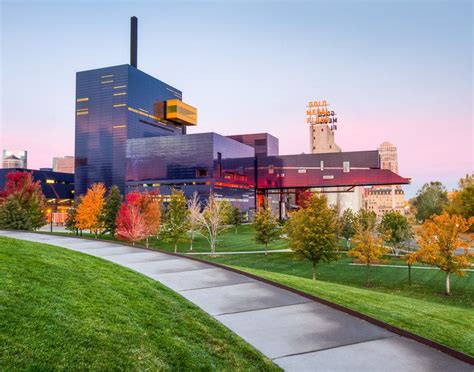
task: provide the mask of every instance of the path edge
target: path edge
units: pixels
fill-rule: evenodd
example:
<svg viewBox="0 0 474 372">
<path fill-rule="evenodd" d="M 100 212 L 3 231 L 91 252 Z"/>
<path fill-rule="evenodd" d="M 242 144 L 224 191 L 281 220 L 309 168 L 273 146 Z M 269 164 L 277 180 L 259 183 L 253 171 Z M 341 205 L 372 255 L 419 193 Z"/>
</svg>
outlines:
<svg viewBox="0 0 474 372">
<path fill-rule="evenodd" d="M 169 252 L 164 250 L 148 248 L 141 245 L 134 245 L 120 241 L 78 236 L 46 232 L 42 231 L 40 232 L 20 230 L 3 230 L 8 231 L 31 233 L 56 236 L 57 237 L 66 237 L 94 241 L 108 242 L 134 248 L 138 248 L 184 258 L 199 262 L 208 264 L 212 266 L 234 272 L 267 284 L 286 290 L 311 300 L 322 304 L 378 326 L 399 335 L 423 344 L 469 364 L 474 366 L 474 357 L 424 337 L 359 312 L 349 308 L 285 285 L 232 267 L 180 253 Z"/>
</svg>

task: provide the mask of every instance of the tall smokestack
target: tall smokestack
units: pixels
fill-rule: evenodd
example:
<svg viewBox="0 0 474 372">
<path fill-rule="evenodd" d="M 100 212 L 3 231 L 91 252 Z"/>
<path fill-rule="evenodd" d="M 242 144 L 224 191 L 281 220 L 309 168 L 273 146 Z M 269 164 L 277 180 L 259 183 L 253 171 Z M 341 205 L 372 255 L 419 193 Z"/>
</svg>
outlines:
<svg viewBox="0 0 474 372">
<path fill-rule="evenodd" d="M 130 31 L 130 65 L 136 68 L 137 68 L 137 17 L 133 16 L 132 18 L 131 16 Z"/>
</svg>

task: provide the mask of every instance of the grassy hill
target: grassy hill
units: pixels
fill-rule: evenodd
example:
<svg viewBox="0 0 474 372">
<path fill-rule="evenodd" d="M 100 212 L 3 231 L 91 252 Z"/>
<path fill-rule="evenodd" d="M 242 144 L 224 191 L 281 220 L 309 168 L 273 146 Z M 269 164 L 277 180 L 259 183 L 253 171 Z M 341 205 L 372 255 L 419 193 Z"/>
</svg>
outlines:
<svg viewBox="0 0 474 372">
<path fill-rule="evenodd" d="M 127 269 L 100 259 L 57 247 L 0 237 L 0 364 L 3 370 L 22 369 L 84 369 L 107 370 L 113 369 L 190 370 L 278 370 L 276 366 L 254 349 L 209 316 L 181 297 L 153 280 Z"/>
</svg>

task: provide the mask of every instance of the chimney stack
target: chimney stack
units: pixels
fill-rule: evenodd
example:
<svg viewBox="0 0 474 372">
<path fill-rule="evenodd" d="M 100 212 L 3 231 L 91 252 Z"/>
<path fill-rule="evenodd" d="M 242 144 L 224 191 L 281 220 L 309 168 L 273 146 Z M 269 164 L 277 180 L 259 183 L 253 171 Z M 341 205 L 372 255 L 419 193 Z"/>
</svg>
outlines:
<svg viewBox="0 0 474 372">
<path fill-rule="evenodd" d="M 130 41 L 130 65 L 136 68 L 137 68 L 137 17 L 133 16 L 132 18 L 131 16 Z"/>
</svg>

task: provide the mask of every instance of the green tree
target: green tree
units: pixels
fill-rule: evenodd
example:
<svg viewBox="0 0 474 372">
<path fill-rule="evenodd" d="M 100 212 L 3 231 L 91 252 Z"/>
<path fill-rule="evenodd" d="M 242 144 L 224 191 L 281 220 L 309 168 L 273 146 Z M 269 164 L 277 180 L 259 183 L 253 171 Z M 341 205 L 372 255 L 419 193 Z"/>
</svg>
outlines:
<svg viewBox="0 0 474 372">
<path fill-rule="evenodd" d="M 178 243 L 187 241 L 188 219 L 188 210 L 185 196 L 183 191 L 179 190 L 173 189 L 171 195 L 160 234 L 161 237 L 165 242 L 174 243 L 174 252 L 177 252 Z"/>
<path fill-rule="evenodd" d="M 78 235 L 78 228 L 76 227 L 76 223 L 77 209 L 79 205 L 81 202 L 81 197 L 78 197 L 73 203 L 73 204 L 69 210 L 68 209 L 68 214 L 67 218 L 65 222 L 65 228 L 70 231 L 76 233 L 74 234 Z"/>
<path fill-rule="evenodd" d="M 356 232 L 357 234 L 357 229 L 372 230 L 376 228 L 376 223 L 377 217 L 375 213 L 376 212 L 366 210 L 364 209 L 360 209 L 357 214 L 356 217 Z"/>
<path fill-rule="evenodd" d="M 277 220 L 271 213 L 271 209 L 267 207 L 259 209 L 255 215 L 253 224 L 256 232 L 255 239 L 257 243 L 265 245 L 265 255 L 267 255 L 268 244 L 275 240 L 279 238 L 280 234 L 280 228 L 279 224 Z"/>
<path fill-rule="evenodd" d="M 356 231 L 356 216 L 350 208 L 345 209 L 342 215 L 339 220 L 340 228 L 340 232 L 341 236 L 345 239 L 347 248 L 350 248 L 350 239 L 355 235 Z"/>
<path fill-rule="evenodd" d="M 416 210 L 415 216 L 418 221 L 424 221 L 429 218 L 433 215 L 437 214 L 441 214 L 444 208 L 448 202 L 447 192 L 445 188 L 441 182 L 436 181 L 424 184 L 422 188 L 418 191 L 414 201 L 414 206 Z"/>
<path fill-rule="evenodd" d="M 32 229 L 30 217 L 27 210 L 22 207 L 19 201 L 15 197 L 11 195 L 0 205 L 0 228 L 3 229 L 28 230 Z"/>
<path fill-rule="evenodd" d="M 384 237 L 385 242 L 391 247 L 392 253 L 396 255 L 400 255 L 400 252 L 405 249 L 409 242 L 414 236 L 412 229 L 409 223 L 407 218 L 398 212 L 394 211 L 390 211 L 385 213 L 380 223 L 379 230 Z"/>
<path fill-rule="evenodd" d="M 115 235 L 116 225 L 116 221 L 118 213 L 120 209 L 123 198 L 117 186 L 113 185 L 109 190 L 109 193 L 105 199 L 104 206 L 102 214 L 102 218 L 104 225 L 105 230 L 103 231 L 109 233 L 113 236 Z"/>
<path fill-rule="evenodd" d="M 244 217 L 243 219 L 243 214 L 239 207 L 237 206 L 232 206 L 229 208 L 229 212 L 228 221 L 230 225 L 234 226 L 235 230 L 236 235 L 238 231 L 238 227 L 243 223 Z"/>
<path fill-rule="evenodd" d="M 311 261 L 312 265 L 312 275 L 314 281 L 316 278 L 316 267 L 319 262 L 329 262 L 338 258 L 336 253 L 337 245 L 338 219 L 334 209 L 329 206 L 325 195 L 314 194 L 307 202 L 305 207 L 291 214 L 290 218 L 286 223 L 284 229 L 287 235 L 289 245 L 297 257 Z"/>
<path fill-rule="evenodd" d="M 451 215 L 457 214 L 467 219 L 474 217 L 474 178 L 469 175 L 465 175 L 467 176 L 459 181 L 459 188 L 454 193 L 453 197 L 445 208 L 446 212 Z M 474 226 L 471 226 L 471 230 L 473 232 Z"/>
</svg>

